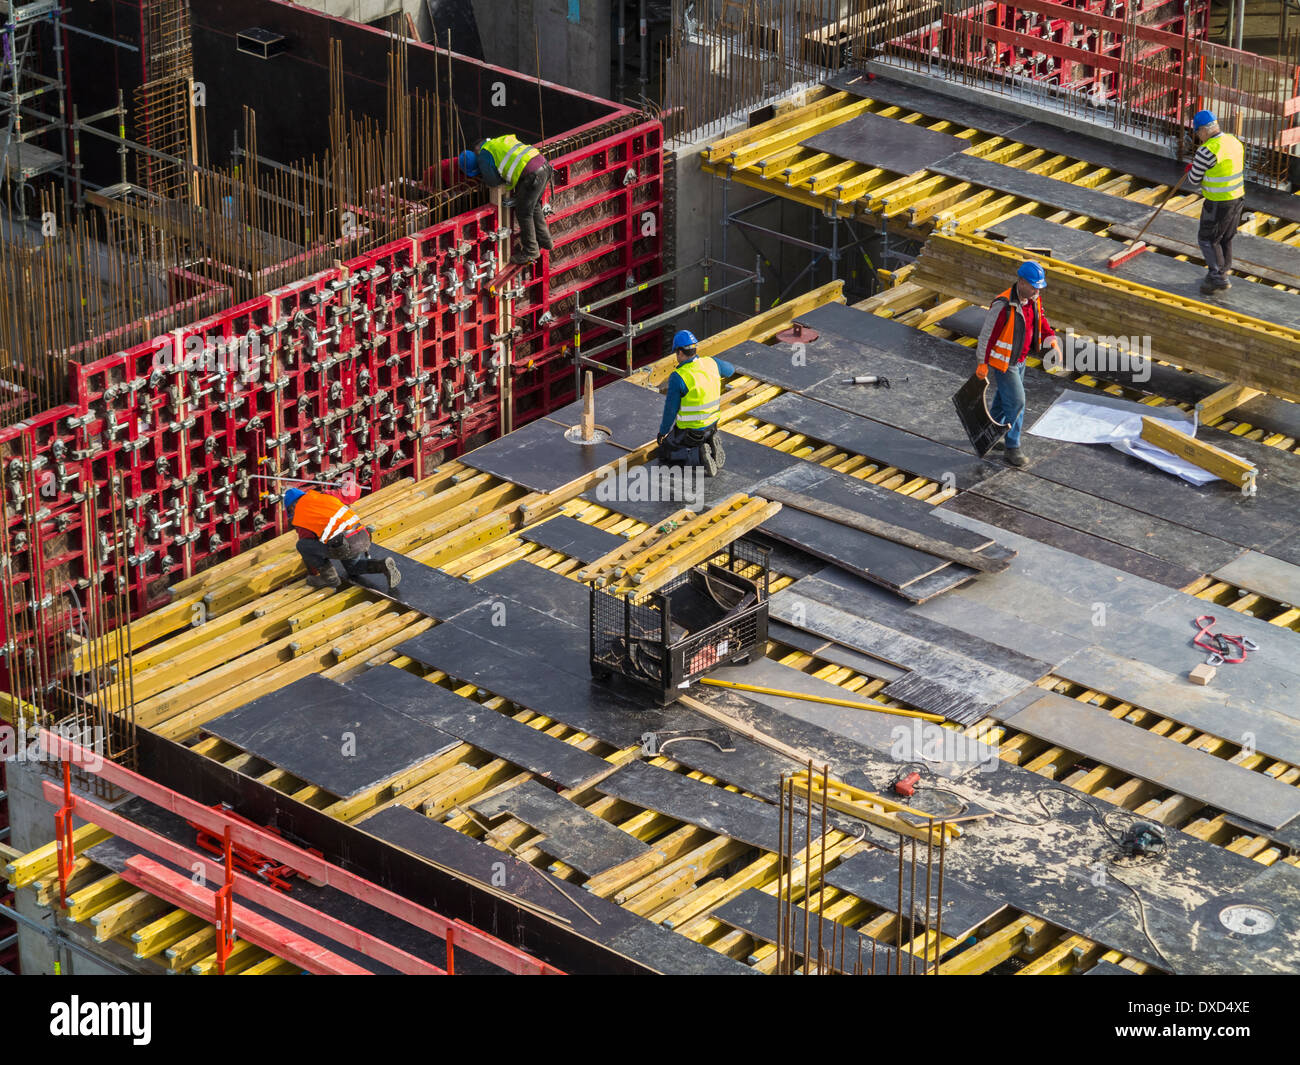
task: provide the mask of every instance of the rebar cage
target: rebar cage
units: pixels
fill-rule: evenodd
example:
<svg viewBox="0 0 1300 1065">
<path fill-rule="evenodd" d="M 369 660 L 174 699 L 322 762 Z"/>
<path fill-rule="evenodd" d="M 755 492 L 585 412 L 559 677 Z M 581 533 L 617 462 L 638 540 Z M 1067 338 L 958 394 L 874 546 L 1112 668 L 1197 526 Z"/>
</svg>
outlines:
<svg viewBox="0 0 1300 1065">
<path fill-rule="evenodd" d="M 592 587 L 590 591 L 590 664 L 593 675 L 601 680 L 616 677 L 654 692 L 661 706 L 670 703 L 702 675 L 719 666 L 748 659 L 755 649 L 766 646 L 768 619 L 769 551 L 743 538 L 735 542 L 708 561 L 685 572 L 654 592 L 619 594 Z"/>
</svg>

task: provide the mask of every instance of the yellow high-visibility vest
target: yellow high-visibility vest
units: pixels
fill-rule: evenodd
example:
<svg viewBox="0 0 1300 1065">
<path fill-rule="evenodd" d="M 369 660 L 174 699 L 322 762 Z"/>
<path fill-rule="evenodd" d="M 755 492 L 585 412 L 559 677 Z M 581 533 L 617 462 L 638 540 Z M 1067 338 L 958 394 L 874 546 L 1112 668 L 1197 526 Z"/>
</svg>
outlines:
<svg viewBox="0 0 1300 1065">
<path fill-rule="evenodd" d="M 1230 134 L 1221 133 L 1204 142 L 1205 147 L 1216 155 L 1216 164 L 1205 172 L 1202 181 L 1202 190 L 1206 200 L 1227 201 L 1242 198 L 1244 194 L 1244 149 L 1240 139 Z"/>
<path fill-rule="evenodd" d="M 676 370 L 688 387 L 676 417 L 676 427 L 684 429 L 704 429 L 717 423 L 720 404 L 721 376 L 716 362 L 711 356 L 695 359 L 678 366 Z"/>
<path fill-rule="evenodd" d="M 540 154 L 537 149 L 528 144 L 521 142 L 512 134 L 506 134 L 486 141 L 481 147 L 491 155 L 498 172 L 504 182 L 513 189 L 522 175 L 526 166 L 530 160 Z"/>
</svg>

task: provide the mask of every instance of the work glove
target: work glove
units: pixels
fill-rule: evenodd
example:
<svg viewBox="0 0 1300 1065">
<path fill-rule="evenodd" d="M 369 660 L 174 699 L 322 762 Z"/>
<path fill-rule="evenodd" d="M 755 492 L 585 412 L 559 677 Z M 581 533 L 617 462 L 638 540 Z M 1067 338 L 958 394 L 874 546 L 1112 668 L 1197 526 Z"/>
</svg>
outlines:
<svg viewBox="0 0 1300 1065">
<path fill-rule="evenodd" d="M 982 362 L 976 366 L 975 376 L 981 380 L 987 380 L 989 368 L 988 364 Z"/>
</svg>

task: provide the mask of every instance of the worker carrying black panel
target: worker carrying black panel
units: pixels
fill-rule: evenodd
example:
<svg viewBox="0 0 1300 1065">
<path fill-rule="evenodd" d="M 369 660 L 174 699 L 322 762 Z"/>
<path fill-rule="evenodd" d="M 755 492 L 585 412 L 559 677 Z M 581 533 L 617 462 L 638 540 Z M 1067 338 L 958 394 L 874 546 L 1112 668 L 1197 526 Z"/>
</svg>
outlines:
<svg viewBox="0 0 1300 1065">
<path fill-rule="evenodd" d="M 542 154 L 535 148 L 518 140 L 513 134 L 505 134 L 486 140 L 480 140 L 473 149 L 460 152 L 459 167 L 466 176 L 479 179 L 488 186 L 508 187 L 512 192 L 513 209 L 519 226 L 520 251 L 511 256 L 511 263 L 524 264 L 538 260 L 541 248 L 549 252 L 554 249 L 541 201 L 552 177 L 553 170 Z"/>
<path fill-rule="evenodd" d="M 307 584 L 315 588 L 339 588 L 342 580 L 333 562 L 338 560 L 350 580 L 365 574 L 386 574 L 390 593 L 399 585 L 400 574 L 392 558 L 382 561 L 370 558 L 371 539 L 368 529 L 361 524 L 361 519 L 346 503 L 335 495 L 310 489 L 288 488 L 283 497 L 288 519 L 299 535 L 297 548 L 308 570 Z"/>
<path fill-rule="evenodd" d="M 673 337 L 673 345 L 678 365 L 669 378 L 663 416 L 657 439 L 659 460 L 668 465 L 702 466 L 709 476 L 714 476 L 726 460 L 716 433 L 721 394 L 721 381 L 735 373 L 735 367 L 727 361 L 707 356 L 698 357 L 696 336 L 682 329 Z"/>
</svg>

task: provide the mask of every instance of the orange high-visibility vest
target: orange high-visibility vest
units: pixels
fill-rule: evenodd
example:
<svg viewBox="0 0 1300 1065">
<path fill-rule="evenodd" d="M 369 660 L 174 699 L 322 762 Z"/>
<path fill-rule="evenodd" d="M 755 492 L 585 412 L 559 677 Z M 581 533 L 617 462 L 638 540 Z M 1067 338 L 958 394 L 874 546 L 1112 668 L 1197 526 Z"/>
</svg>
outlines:
<svg viewBox="0 0 1300 1065">
<path fill-rule="evenodd" d="M 1007 309 L 1007 316 L 1000 334 L 991 338 L 987 358 L 990 365 L 1000 371 L 1006 371 L 1012 363 L 1019 361 L 1021 352 L 1024 348 L 1023 317 L 1018 305 L 1012 303 L 1014 286 L 996 297 L 990 309 L 995 309 L 1000 301 Z M 1033 297 L 1033 332 L 1030 350 L 1037 350 L 1041 343 L 1041 324 L 1042 314 L 1041 305 L 1037 297 Z"/>
<path fill-rule="evenodd" d="M 334 496 L 309 489 L 295 504 L 292 522 L 293 526 L 315 535 L 323 543 L 356 530 L 360 523 L 359 516 Z"/>
</svg>

